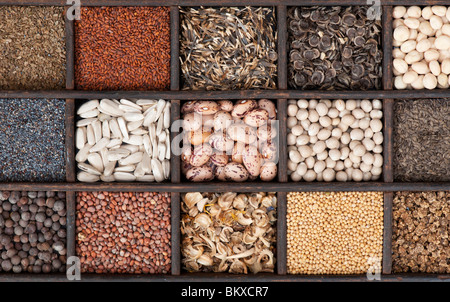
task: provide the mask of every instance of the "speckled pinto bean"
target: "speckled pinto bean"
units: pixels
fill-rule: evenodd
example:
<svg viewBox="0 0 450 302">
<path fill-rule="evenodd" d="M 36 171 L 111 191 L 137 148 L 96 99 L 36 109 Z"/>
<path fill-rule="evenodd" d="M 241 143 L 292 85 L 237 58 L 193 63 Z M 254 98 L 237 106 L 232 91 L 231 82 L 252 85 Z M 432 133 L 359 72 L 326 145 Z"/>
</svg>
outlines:
<svg viewBox="0 0 450 302">
<path fill-rule="evenodd" d="M 81 258 L 81 273 L 165 274 L 170 273 L 171 263 L 171 256 L 170 193 L 162 193 L 142 192 L 138 193 L 118 192 L 78 192 L 76 210 L 76 255 Z"/>
</svg>

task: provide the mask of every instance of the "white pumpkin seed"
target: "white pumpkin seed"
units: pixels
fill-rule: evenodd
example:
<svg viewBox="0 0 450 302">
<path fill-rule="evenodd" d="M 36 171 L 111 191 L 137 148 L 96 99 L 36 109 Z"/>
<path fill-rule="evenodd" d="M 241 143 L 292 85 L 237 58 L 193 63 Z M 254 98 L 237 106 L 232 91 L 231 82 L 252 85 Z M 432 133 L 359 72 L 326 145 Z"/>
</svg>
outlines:
<svg viewBox="0 0 450 302">
<path fill-rule="evenodd" d="M 93 129 L 95 139 L 95 143 L 97 143 L 102 137 L 102 127 L 101 122 L 97 120 L 98 121 L 95 121 L 91 124 Z"/>
<path fill-rule="evenodd" d="M 143 152 L 135 152 L 137 153 L 133 153 L 127 157 L 124 158 L 119 160 L 119 165 L 123 165 L 123 166 L 132 164 L 136 164 L 140 162 L 141 161 L 143 156 Z"/>
<path fill-rule="evenodd" d="M 137 105 L 154 105 L 158 102 L 156 100 L 144 99 L 138 99 L 136 102 Z"/>
<path fill-rule="evenodd" d="M 109 144 L 110 140 L 109 138 L 103 138 L 93 146 L 89 151 L 90 153 L 97 152 L 104 148 Z"/>
<path fill-rule="evenodd" d="M 98 109 L 94 109 L 80 114 L 78 115 L 82 118 L 92 118 L 97 117 L 99 113 L 100 113 Z"/>
<path fill-rule="evenodd" d="M 136 168 L 136 166 L 134 165 L 125 165 L 121 166 L 115 167 L 114 172 L 133 172 Z M 120 161 L 119 162 L 120 164 Z"/>
<path fill-rule="evenodd" d="M 109 126 L 109 122 L 110 121 L 106 120 L 102 122 L 102 136 L 108 138 L 112 137 L 110 136 L 111 132 Z"/>
<path fill-rule="evenodd" d="M 143 135 L 143 145 L 146 152 L 150 157 L 152 154 L 152 147 L 149 135 Z"/>
<path fill-rule="evenodd" d="M 170 139 L 166 139 L 165 141 L 166 147 L 166 153 L 165 157 L 166 159 L 170 159 L 171 157 L 170 141 Z"/>
<path fill-rule="evenodd" d="M 149 155 L 147 154 L 143 154 L 143 157 L 141 162 L 143 171 L 146 173 L 151 173 L 152 171 L 151 163 L 151 159 Z"/>
<path fill-rule="evenodd" d="M 164 179 L 163 169 L 161 163 L 156 159 L 152 159 L 151 161 L 152 171 L 156 181 L 159 182 L 163 181 Z"/>
<path fill-rule="evenodd" d="M 145 171 L 144 171 L 142 162 L 141 162 L 136 165 L 136 170 L 135 168 L 134 175 L 137 177 L 141 177 L 145 175 Z"/>
<path fill-rule="evenodd" d="M 97 171 L 102 172 L 103 172 L 104 168 L 103 161 L 101 155 L 98 153 L 90 153 L 87 158 L 87 160 L 91 166 L 93 166 Z"/>
<path fill-rule="evenodd" d="M 134 153 L 139 151 L 139 146 L 135 145 L 123 144 L 125 145 L 123 145 L 120 147 L 126 149 L 130 151 L 130 153 Z"/>
<path fill-rule="evenodd" d="M 82 182 L 97 182 L 100 178 L 100 177 L 96 175 L 92 175 L 92 174 L 82 171 L 77 174 L 77 179 Z"/>
<path fill-rule="evenodd" d="M 124 139 L 124 141 L 129 139 L 128 131 L 127 129 L 125 120 L 121 117 L 118 117 L 117 120 L 119 127 L 120 130 Z"/>
<path fill-rule="evenodd" d="M 122 143 L 122 139 L 111 139 L 109 143 L 106 147 L 107 148 L 113 148 L 117 146 L 120 146 Z"/>
<path fill-rule="evenodd" d="M 129 150 L 121 148 L 119 148 L 108 152 L 108 153 L 107 157 L 109 161 L 116 161 L 126 157 L 130 155 L 131 153 Z"/>
<path fill-rule="evenodd" d="M 167 129 L 170 127 L 170 113 L 171 103 L 169 102 L 167 102 L 166 106 L 165 106 L 163 114 L 164 122 L 163 126 L 166 130 Z"/>
<path fill-rule="evenodd" d="M 77 122 L 76 125 L 78 127 L 86 126 L 92 124 L 92 122 L 96 121 L 98 119 L 96 118 L 85 118 L 87 119 L 82 119 Z"/>
<path fill-rule="evenodd" d="M 117 161 L 111 161 L 109 162 L 105 165 L 103 173 L 105 176 L 109 176 L 112 175 L 113 172 L 115 168 Z"/>
<path fill-rule="evenodd" d="M 113 175 L 116 181 L 135 181 L 136 179 L 136 178 L 133 174 L 125 172 L 115 172 Z"/>
<path fill-rule="evenodd" d="M 98 118 L 101 122 L 108 120 L 106 121 L 108 121 L 112 119 L 112 116 L 109 115 L 104 113 L 99 113 Z"/>
<path fill-rule="evenodd" d="M 82 149 L 86 143 L 86 127 L 78 127 L 76 131 L 76 148 L 78 149 Z"/>
<path fill-rule="evenodd" d="M 100 177 L 100 181 L 101 180 L 104 182 L 113 182 L 115 181 L 115 177 L 112 175 L 107 176 L 105 175 L 101 175 Z"/>
<path fill-rule="evenodd" d="M 83 171 L 91 174 L 100 176 L 101 174 L 101 172 L 99 171 L 91 165 L 86 163 L 78 163 L 78 168 Z"/>
<path fill-rule="evenodd" d="M 157 123 L 156 132 L 156 136 L 158 136 L 162 133 L 163 129 L 163 124 L 164 122 L 162 117 L 158 119 Z"/>
<path fill-rule="evenodd" d="M 121 104 L 120 106 L 119 104 L 119 109 L 123 110 L 126 113 L 141 113 L 141 108 L 137 108 L 126 105 Z"/>
<path fill-rule="evenodd" d="M 88 153 L 89 155 L 89 150 L 94 146 L 88 143 L 83 147 L 83 148 L 78 151 L 75 158 L 77 162 L 82 163 L 80 162 L 85 162 L 87 159 Z"/>
<path fill-rule="evenodd" d="M 119 108 L 119 104 L 115 100 L 103 99 L 100 102 L 99 106 L 99 110 L 103 110 L 102 109 L 107 112 L 110 112 L 112 116 L 122 116 L 124 113 L 124 111 Z"/>
<path fill-rule="evenodd" d="M 158 146 L 158 159 L 160 162 L 164 161 L 166 154 L 166 147 L 165 143 L 159 143 Z"/>
<path fill-rule="evenodd" d="M 120 128 L 116 119 L 111 119 L 109 122 L 109 126 L 112 134 L 112 138 L 117 138 L 121 139 L 123 138 L 122 131 L 121 133 Z"/>
<path fill-rule="evenodd" d="M 144 113 L 144 120 L 143 125 L 147 127 L 148 127 L 153 123 L 157 120 L 156 119 L 157 109 L 154 107 L 150 108 Z"/>
<path fill-rule="evenodd" d="M 137 146 L 142 145 L 143 141 L 143 137 L 140 135 L 132 135 L 127 139 L 123 138 L 125 139 L 123 141 L 128 144 L 132 145 L 136 145 Z"/>
<path fill-rule="evenodd" d="M 121 99 L 120 101 L 120 105 L 121 104 L 128 106 L 136 108 L 134 109 L 142 110 L 142 107 L 137 104 L 136 103 L 126 99 Z"/>
<path fill-rule="evenodd" d="M 155 181 L 155 177 L 152 175 L 145 175 L 141 177 L 137 177 L 136 180 L 140 182 L 153 182 Z"/>
<path fill-rule="evenodd" d="M 128 131 L 132 131 L 139 128 L 139 127 L 144 124 L 143 123 L 144 119 L 132 122 L 127 123 L 127 127 Z"/>
<path fill-rule="evenodd" d="M 148 131 L 142 128 L 138 128 L 134 130 L 129 133 L 133 135 L 137 135 L 141 136 L 144 135 L 148 133 Z"/>
<path fill-rule="evenodd" d="M 123 116 L 124 120 L 128 122 L 139 121 L 144 119 L 144 115 L 142 113 L 138 113 L 130 112 L 132 113 L 128 112 L 130 113 L 125 113 Z"/>
<path fill-rule="evenodd" d="M 90 100 L 82 104 L 77 111 L 77 115 L 78 113 L 79 115 L 90 111 L 97 108 L 99 105 L 99 101 L 95 99 L 94 100 Z"/>
<path fill-rule="evenodd" d="M 104 149 L 100 150 L 100 154 L 102 161 L 103 166 L 105 166 L 109 163 L 108 156 L 109 150 L 106 148 L 102 148 Z"/>
<path fill-rule="evenodd" d="M 92 124 L 88 125 L 87 124 L 86 130 L 87 142 L 92 145 L 94 145 L 96 143 L 95 138 L 95 136 Z"/>
<path fill-rule="evenodd" d="M 156 114 L 156 120 L 159 119 L 166 105 L 166 101 L 162 99 L 161 99 L 159 100 L 158 101 L 158 102 L 156 106 L 157 111 Z"/>
<path fill-rule="evenodd" d="M 170 176 L 170 162 L 169 160 L 165 160 L 162 162 L 163 174 L 165 179 L 168 179 Z"/>
</svg>

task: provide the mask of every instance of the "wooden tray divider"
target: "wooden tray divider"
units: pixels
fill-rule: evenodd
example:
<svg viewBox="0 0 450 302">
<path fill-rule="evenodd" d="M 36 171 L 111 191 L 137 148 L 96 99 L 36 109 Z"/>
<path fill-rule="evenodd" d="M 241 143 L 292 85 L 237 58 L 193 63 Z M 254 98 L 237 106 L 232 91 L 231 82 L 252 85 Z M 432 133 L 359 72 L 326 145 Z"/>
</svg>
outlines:
<svg viewBox="0 0 450 302">
<path fill-rule="evenodd" d="M 287 192 L 277 192 L 277 230 L 276 255 L 276 269 L 275 271 L 277 275 L 287 275 L 287 224 L 286 218 L 287 208 Z"/>
<path fill-rule="evenodd" d="M 393 90 L 393 81 L 392 58 L 392 54 L 393 36 L 392 38 L 393 30 L 393 19 L 392 15 L 393 7 L 391 6 L 382 6 L 382 46 L 383 52 L 382 75 L 382 85 L 384 90 Z"/>
<path fill-rule="evenodd" d="M 172 192 L 171 195 L 171 275 L 180 275 L 181 271 L 181 231 L 180 227 L 181 215 L 181 204 L 180 193 L 176 192 Z"/>
<path fill-rule="evenodd" d="M 392 210 L 393 192 L 384 192 L 384 213 L 383 217 L 384 221 L 383 236 L 383 242 L 382 263 L 382 274 L 391 274 L 392 272 L 392 214 Z"/>
</svg>

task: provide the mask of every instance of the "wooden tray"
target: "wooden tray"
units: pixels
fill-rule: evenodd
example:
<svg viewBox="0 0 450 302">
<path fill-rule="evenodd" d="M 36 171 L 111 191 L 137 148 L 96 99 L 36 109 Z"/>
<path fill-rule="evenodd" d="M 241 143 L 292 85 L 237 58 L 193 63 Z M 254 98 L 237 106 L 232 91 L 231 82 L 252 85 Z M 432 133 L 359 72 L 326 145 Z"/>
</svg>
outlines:
<svg viewBox="0 0 450 302">
<path fill-rule="evenodd" d="M 432 183 L 415 183 L 395 182 L 393 176 L 393 105 L 396 99 L 439 98 L 450 98 L 450 89 L 420 90 L 393 90 L 392 55 L 392 10 L 394 5 L 449 5 L 448 0 L 423 1 L 381 1 L 382 9 L 383 89 L 367 91 L 305 91 L 288 89 L 287 78 L 287 7 L 294 6 L 368 5 L 366 0 L 308 0 L 303 1 L 287 0 L 244 0 L 240 5 L 271 6 L 276 8 L 278 39 L 278 90 L 210 91 L 180 91 L 179 40 L 179 6 L 236 6 L 235 1 L 224 0 L 83 0 L 81 6 L 170 6 L 171 38 L 171 82 L 170 91 L 74 91 L 74 23 L 66 19 L 66 89 L 55 91 L 0 91 L 0 98 L 55 98 L 66 99 L 65 113 L 66 135 L 66 183 L 0 183 L 0 190 L 41 191 L 65 191 L 67 203 L 67 256 L 75 255 L 76 233 L 75 223 L 76 191 L 171 192 L 172 260 L 171 274 L 164 275 L 82 274 L 82 280 L 147 281 L 328 281 L 367 281 L 366 275 L 314 276 L 287 274 L 286 253 L 286 195 L 291 191 L 384 191 L 384 237 L 383 242 L 382 281 L 429 281 L 450 280 L 450 274 L 392 274 L 392 204 L 394 191 L 431 191 L 450 190 L 450 182 Z M 276 100 L 280 130 L 279 137 L 286 139 L 287 99 L 382 99 L 384 119 L 384 160 L 382 180 L 374 182 L 314 182 L 310 183 L 289 181 L 287 173 L 287 142 L 280 140 L 278 176 L 274 182 L 227 183 L 219 182 L 196 183 L 182 181 L 180 166 L 180 158 L 171 154 L 171 181 L 160 183 L 82 183 L 76 181 L 75 145 L 74 141 L 76 106 L 84 100 L 100 98 L 145 98 L 170 100 L 172 104 L 171 117 L 172 121 L 180 119 L 180 105 L 186 100 L 254 99 L 265 98 Z M 232 191 L 237 192 L 278 192 L 278 206 L 276 270 L 272 275 L 268 273 L 244 275 L 200 273 L 187 273 L 181 270 L 180 235 L 180 193 L 193 191 L 210 192 Z M 1 273 L 0 281 L 67 281 L 65 274 L 9 274 Z M 45 5 L 67 6 L 65 0 L 24 0 L 19 5 Z M 0 0 L 0 5 L 18 5 L 15 0 Z"/>
</svg>

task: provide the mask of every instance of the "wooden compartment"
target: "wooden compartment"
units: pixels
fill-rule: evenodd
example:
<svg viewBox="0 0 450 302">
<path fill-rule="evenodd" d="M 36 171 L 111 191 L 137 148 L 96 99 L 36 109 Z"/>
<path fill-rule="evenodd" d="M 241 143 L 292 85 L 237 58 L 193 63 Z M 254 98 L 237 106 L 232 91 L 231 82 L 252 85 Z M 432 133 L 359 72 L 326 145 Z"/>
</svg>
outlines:
<svg viewBox="0 0 450 302">
<path fill-rule="evenodd" d="M 75 239 L 76 191 L 171 192 L 172 260 L 171 275 L 106 275 L 82 274 L 82 280 L 147 281 L 328 281 L 367 281 L 366 275 L 328 275 L 312 276 L 287 274 L 286 259 L 286 201 L 287 191 L 377 191 L 384 192 L 384 236 L 383 240 L 382 281 L 429 281 L 450 280 L 450 275 L 430 274 L 392 274 L 391 244 L 392 238 L 392 200 L 395 191 L 437 191 L 450 190 L 450 182 L 436 183 L 425 182 L 417 183 L 394 182 L 392 169 L 393 137 L 393 105 L 396 99 L 439 98 L 450 98 L 450 89 L 420 90 L 393 90 L 392 59 L 392 8 L 396 5 L 449 5 L 448 0 L 410 1 L 382 0 L 382 27 L 383 71 L 382 90 L 358 91 L 305 91 L 288 89 L 287 80 L 287 7 L 294 6 L 368 5 L 366 0 L 349 0 L 303 1 L 285 0 L 276 2 L 267 0 L 247 0 L 240 5 L 263 6 L 275 6 L 278 36 L 278 72 L 277 79 L 278 90 L 208 91 L 180 91 L 179 36 L 179 6 L 235 6 L 235 2 L 227 0 L 190 0 L 186 1 L 172 0 L 163 1 L 137 0 L 128 1 L 122 0 L 90 0 L 85 6 L 170 6 L 171 38 L 171 83 L 169 91 L 74 91 L 74 26 L 72 21 L 66 19 L 66 89 L 57 91 L 0 91 L 0 98 L 59 98 L 66 99 L 66 181 L 59 183 L 0 183 L 0 190 L 41 191 L 65 191 L 67 203 L 67 248 L 68 256 L 75 256 Z M 278 174 L 274 181 L 268 182 L 257 181 L 240 183 L 225 183 L 219 182 L 195 183 L 182 181 L 179 156 L 171 156 L 171 174 L 170 181 L 159 183 L 83 183 L 76 181 L 75 144 L 76 100 L 103 98 L 145 98 L 170 100 L 172 104 L 171 111 L 171 120 L 180 119 L 180 106 L 186 100 L 255 99 L 264 98 L 276 100 L 280 130 L 279 137 L 284 139 L 287 134 L 286 124 L 288 99 L 383 99 L 384 131 L 383 154 L 384 159 L 382 179 L 374 182 L 293 182 L 288 180 L 287 171 L 287 144 L 280 139 Z M 180 193 L 193 192 L 259 192 L 277 192 L 278 200 L 277 245 L 276 266 L 275 273 L 250 274 L 246 275 L 191 273 L 181 272 L 180 240 Z M 10 274 L 0 273 L 0 281 L 67 281 L 65 274 Z M 63 0 L 31 0 L 21 1 L 21 5 L 57 5 L 69 7 Z M 17 5 L 13 0 L 0 0 L 0 5 Z"/>
</svg>

